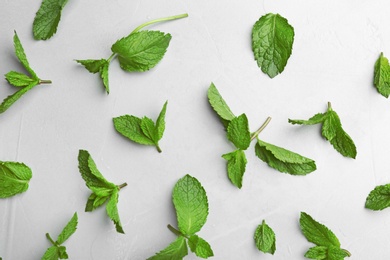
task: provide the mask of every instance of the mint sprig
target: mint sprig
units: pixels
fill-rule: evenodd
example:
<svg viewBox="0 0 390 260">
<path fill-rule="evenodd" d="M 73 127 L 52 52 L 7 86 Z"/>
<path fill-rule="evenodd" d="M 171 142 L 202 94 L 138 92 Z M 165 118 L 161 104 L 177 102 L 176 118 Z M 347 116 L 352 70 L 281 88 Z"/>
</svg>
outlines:
<svg viewBox="0 0 390 260">
<path fill-rule="evenodd" d="M 374 68 L 374 85 L 377 89 L 378 92 L 383 96 L 387 98 L 389 97 L 390 93 L 390 67 L 388 59 L 384 57 L 383 52 L 382 52 L 376 62 Z"/>
<path fill-rule="evenodd" d="M 0 162 L 0 198 L 7 198 L 26 191 L 29 186 L 29 182 L 32 177 L 32 172 L 30 168 L 23 163 L 13 162 Z"/>
<path fill-rule="evenodd" d="M 149 260 L 181 259 L 188 254 L 187 241 L 191 251 L 201 258 L 207 258 L 213 256 L 213 252 L 208 242 L 196 234 L 199 232 L 205 223 L 208 215 L 208 200 L 205 190 L 197 179 L 187 174 L 177 182 L 173 190 L 172 197 L 174 206 L 176 210 L 178 225 L 178 230 L 169 224 L 167 228 L 177 236 L 176 240 L 167 247 L 148 259 Z"/>
<path fill-rule="evenodd" d="M 86 212 L 90 212 L 102 205 L 107 201 L 106 210 L 108 217 L 114 222 L 117 232 L 125 234 L 124 233 L 119 216 L 117 205 L 119 196 L 119 192 L 121 188 L 127 186 L 127 182 L 120 185 L 116 185 L 106 180 L 97 168 L 95 163 L 90 155 L 88 151 L 80 150 L 78 156 L 79 166 L 79 170 L 83 179 L 85 180 L 87 186 L 92 192 L 88 199 L 85 210 Z"/>
<path fill-rule="evenodd" d="M 294 175 L 305 175 L 317 169 L 314 161 L 298 154 L 277 146 L 261 141 L 258 136 L 270 122 L 271 118 L 269 117 L 258 130 L 251 134 L 247 117 L 244 113 L 237 117 L 233 114 L 225 101 L 213 83 L 212 82 L 207 92 L 210 105 L 219 116 L 226 129 L 228 141 L 229 139 L 237 149 L 232 152 L 227 153 L 221 156 L 227 161 L 227 171 L 229 179 L 236 187 L 241 188 L 247 162 L 246 156 L 244 152 L 250 145 L 251 141 L 257 138 L 257 143 L 255 147 L 255 152 L 257 156 L 271 167 L 281 172 L 288 173 Z"/>
<path fill-rule="evenodd" d="M 390 184 L 386 184 L 384 185 L 376 186 L 375 189 L 370 192 L 366 199 L 365 206 L 366 208 L 377 211 L 378 210 L 382 210 L 386 208 L 390 207 Z"/>
<path fill-rule="evenodd" d="M 66 259 L 68 259 L 68 255 L 66 251 L 66 247 L 61 245 L 76 231 L 77 228 L 78 220 L 77 212 L 76 211 L 71 219 L 64 228 L 58 237 L 56 241 L 55 241 L 50 237 L 49 233 L 46 233 L 46 235 L 47 239 L 51 242 L 52 246 L 48 248 L 44 255 L 43 255 L 41 259 L 44 260 Z"/>
<path fill-rule="evenodd" d="M 118 58 L 118 60 L 122 69 L 129 72 L 142 72 L 147 71 L 156 66 L 162 59 L 169 45 L 171 38 L 171 34 L 162 32 L 149 30 L 139 31 L 143 28 L 151 24 L 188 17 L 188 14 L 182 14 L 169 17 L 156 19 L 142 24 L 136 28 L 127 36 L 120 39 L 113 44 L 111 48 L 112 54 L 108 59 L 101 59 L 75 60 L 84 66 L 90 73 L 99 73 L 103 81 L 103 84 L 107 93 L 109 93 L 109 84 L 108 77 L 109 65 L 114 58 Z"/>
<path fill-rule="evenodd" d="M 26 55 L 22 45 L 15 30 L 13 39 L 14 43 L 15 53 L 18 59 L 22 65 L 30 75 L 30 76 L 23 73 L 12 71 L 8 72 L 5 76 L 6 80 L 12 85 L 20 89 L 13 94 L 4 99 L 0 106 L 0 113 L 4 112 L 23 95 L 37 85 L 44 84 L 49 84 L 52 82 L 49 80 L 41 80 L 30 66 Z"/>
<path fill-rule="evenodd" d="M 257 228 L 255 232 L 254 238 L 256 246 L 257 247 L 259 251 L 261 251 L 265 253 L 274 254 L 276 250 L 276 240 L 274 231 L 265 223 L 264 219 L 262 222 Z"/>
<path fill-rule="evenodd" d="M 322 136 L 328 140 L 339 153 L 346 157 L 349 157 L 355 159 L 357 154 L 357 150 L 355 145 L 351 137 L 345 132 L 343 128 L 339 117 L 337 113 L 333 110 L 330 102 L 328 102 L 328 110 L 324 113 L 319 113 L 307 120 L 296 120 L 288 119 L 288 122 L 292 124 L 307 125 L 322 124 Z"/>
</svg>

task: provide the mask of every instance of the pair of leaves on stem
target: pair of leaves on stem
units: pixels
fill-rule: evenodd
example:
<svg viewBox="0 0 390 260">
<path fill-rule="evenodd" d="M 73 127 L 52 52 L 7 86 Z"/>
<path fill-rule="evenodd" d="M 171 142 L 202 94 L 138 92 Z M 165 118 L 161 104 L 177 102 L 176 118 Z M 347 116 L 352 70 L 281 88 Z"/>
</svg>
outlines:
<svg viewBox="0 0 390 260">
<path fill-rule="evenodd" d="M 205 190 L 197 179 L 187 174 L 177 182 L 173 190 L 172 197 L 174 206 L 176 211 L 178 226 L 179 231 L 170 225 L 167 226 L 174 234 L 178 236 L 175 241 L 171 243 L 168 247 L 164 249 L 152 257 L 148 258 L 148 260 L 164 260 L 168 259 L 173 260 L 179 260 L 184 258 L 188 253 L 187 241 L 191 251 L 195 253 L 198 257 L 205 258 L 213 256 L 213 252 L 209 244 L 203 239 L 195 234 L 200 231 L 207 219 L 208 213 L 208 200 Z"/>
<path fill-rule="evenodd" d="M 150 145 L 155 146 L 159 153 L 162 151 L 159 145 L 159 142 L 161 139 L 165 130 L 165 117 L 167 105 L 166 101 L 155 123 L 151 119 L 147 117 L 139 118 L 135 116 L 129 115 L 120 116 L 113 119 L 115 129 L 122 135 L 127 138 L 137 143 L 145 145 Z"/>
<path fill-rule="evenodd" d="M 159 31 L 138 31 L 148 25 L 164 21 L 173 20 L 183 18 L 188 16 L 188 13 L 179 15 L 153 20 L 145 23 L 139 26 L 131 32 L 128 36 L 118 40 L 117 42 L 113 44 L 111 48 L 112 54 L 108 59 L 103 59 L 95 60 L 91 59 L 85 60 L 77 60 L 77 62 L 83 65 L 90 73 L 99 73 L 103 81 L 103 84 L 107 93 L 109 93 L 109 85 L 108 74 L 110 62 L 113 58 L 118 57 L 119 62 L 122 69 L 129 72 L 143 72 L 149 70 L 157 65 L 163 57 L 169 45 L 172 36 Z"/>
<path fill-rule="evenodd" d="M 30 168 L 24 164 L 16 162 L 0 162 L 0 198 L 7 198 L 26 191 L 29 186 L 29 182 L 32 177 L 32 172 Z"/>
<path fill-rule="evenodd" d="M 269 123 L 270 118 L 254 133 L 250 134 L 248 120 L 245 114 L 235 117 L 228 106 L 213 83 L 212 83 L 208 90 L 208 96 L 209 102 L 212 107 L 219 116 L 227 131 L 227 138 L 236 146 L 237 150 L 223 155 L 221 156 L 228 161 L 227 168 L 228 176 L 232 183 L 239 188 L 241 188 L 247 161 L 244 151 L 249 147 L 250 143 L 253 139 L 257 138 L 257 144 L 255 147 L 255 153 L 260 159 L 276 170 L 294 175 L 305 175 L 317 169 L 314 161 L 310 159 L 285 149 L 265 142 L 258 139 L 257 136 L 265 127 Z"/>
<path fill-rule="evenodd" d="M 86 183 L 86 185 L 92 192 L 88 199 L 85 210 L 86 212 L 90 212 L 102 205 L 107 201 L 106 210 L 108 217 L 114 222 L 117 232 L 124 233 L 120 220 L 118 211 L 117 206 L 119 195 L 120 189 L 126 186 L 126 183 L 120 185 L 116 185 L 106 180 L 97 168 L 95 163 L 92 158 L 88 152 L 89 151 L 81 150 L 80 149 L 78 157 L 79 165 L 79 170 L 82 176 Z"/>
<path fill-rule="evenodd" d="M 274 231 L 265 223 L 265 219 L 262 222 L 257 228 L 255 232 L 254 238 L 256 246 L 259 250 L 265 253 L 274 254 L 276 250 L 276 239 Z"/>
<path fill-rule="evenodd" d="M 6 74 L 5 75 L 6 80 L 12 85 L 20 89 L 13 94 L 4 99 L 0 106 L 0 113 L 4 112 L 23 95 L 37 85 L 42 84 L 51 83 L 51 80 L 41 80 L 30 66 L 25 53 L 22 45 L 18 36 L 15 31 L 13 39 L 14 43 L 15 53 L 17 57 L 20 62 L 30 75 L 30 76 L 26 75 L 26 74 L 14 71 L 11 71 Z"/>
<path fill-rule="evenodd" d="M 346 157 L 354 158 L 355 160 L 357 153 L 356 147 L 350 136 L 343 130 L 342 125 L 340 119 L 338 115 L 332 108 L 329 101 L 327 111 L 324 113 L 319 113 L 307 120 L 294 120 L 288 119 L 289 123 L 293 124 L 306 125 L 322 124 L 322 136 L 328 140 L 339 153 Z"/>
<path fill-rule="evenodd" d="M 300 227 L 304 235 L 308 241 L 313 243 L 317 246 L 311 248 L 305 253 L 305 257 L 310 259 L 329 260 L 342 260 L 346 257 L 352 256 L 346 249 L 342 249 L 339 241 L 335 234 L 324 225 L 319 223 L 306 213 L 301 212 L 300 221 Z"/>
<path fill-rule="evenodd" d="M 252 49 L 258 65 L 264 73 L 266 73 L 271 79 L 283 71 L 292 52 L 292 48 L 294 39 L 294 29 L 285 18 L 277 14 L 268 13 L 260 18 L 254 25 L 252 31 Z"/>
<path fill-rule="evenodd" d="M 51 242 L 52 246 L 47 249 L 45 253 L 42 257 L 41 260 L 49 260 L 68 259 L 68 255 L 66 251 L 66 247 L 61 245 L 76 231 L 77 228 L 78 220 L 77 212 L 76 212 L 71 219 L 64 228 L 58 237 L 56 241 L 53 240 L 47 232 L 46 235 L 47 239 Z"/>
<path fill-rule="evenodd" d="M 66 4 L 67 4 L 68 0 L 43 0 L 40 7 L 35 16 L 33 24 L 33 35 L 36 40 L 46 40 L 52 37 L 56 33 L 59 22 L 61 18 L 61 13 Z"/>
</svg>

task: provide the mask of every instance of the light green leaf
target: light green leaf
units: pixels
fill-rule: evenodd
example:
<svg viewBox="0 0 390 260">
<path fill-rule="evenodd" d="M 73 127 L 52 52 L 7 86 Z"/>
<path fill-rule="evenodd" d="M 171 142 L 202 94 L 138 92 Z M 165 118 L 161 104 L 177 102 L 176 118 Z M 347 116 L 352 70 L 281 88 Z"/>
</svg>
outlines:
<svg viewBox="0 0 390 260">
<path fill-rule="evenodd" d="M 271 79 L 283 71 L 291 54 L 294 38 L 294 29 L 285 18 L 277 14 L 268 13 L 260 18 L 254 25 L 252 31 L 252 49 L 258 65 L 264 73 L 266 73 Z"/>
<path fill-rule="evenodd" d="M 33 24 L 33 32 L 35 40 L 46 40 L 52 37 L 56 33 L 59 22 L 61 17 L 61 13 L 68 0 L 43 0 L 41 5 L 39 9 L 36 14 Z"/>
<path fill-rule="evenodd" d="M 243 187 L 242 186 L 243 175 L 244 175 L 247 162 L 247 160 L 245 154 L 242 150 L 236 150 L 236 151 L 226 154 L 222 155 L 223 158 L 228 161 L 227 166 L 227 168 L 228 176 L 232 183 L 239 188 Z"/>
<path fill-rule="evenodd" d="M 285 149 L 262 141 L 258 139 L 258 141 L 255 147 L 255 153 L 261 160 L 265 162 L 271 167 L 281 172 L 288 173 L 294 175 L 305 175 L 316 170 L 316 165 L 314 161 L 308 158 L 302 156 L 298 154 Z"/>
<path fill-rule="evenodd" d="M 266 253 L 274 254 L 276 250 L 276 240 L 274 231 L 265 223 L 264 219 L 261 224 L 256 229 L 254 237 L 255 243 L 258 249 L 263 252 Z"/>
<path fill-rule="evenodd" d="M 103 86 L 105 87 L 107 93 L 109 93 L 109 79 L 108 72 L 110 63 L 109 61 L 105 59 L 95 60 L 90 59 L 88 60 L 77 60 L 75 61 L 81 64 L 90 72 L 95 74 L 96 73 L 100 73 L 100 76 L 103 82 Z"/>
<path fill-rule="evenodd" d="M 316 246 L 311 248 L 303 255 L 307 258 L 312 259 L 323 260 L 327 259 L 328 249 L 328 247 L 324 246 Z"/>
<path fill-rule="evenodd" d="M 327 260 L 342 260 L 346 257 L 350 257 L 352 255 L 347 250 L 339 248 L 340 247 L 330 246 L 329 245 L 328 252 L 328 256 Z"/>
<path fill-rule="evenodd" d="M 77 229 L 78 219 L 77 212 L 75 212 L 73 216 L 62 231 L 60 235 L 58 237 L 56 242 L 60 245 L 64 243 L 76 230 Z"/>
<path fill-rule="evenodd" d="M 87 202 L 85 210 L 86 212 L 90 212 L 94 210 L 106 202 L 109 198 L 110 198 L 111 192 L 109 196 L 99 196 L 94 193 L 92 193 L 89 197 Z"/>
<path fill-rule="evenodd" d="M 124 115 L 124 116 L 117 117 L 113 119 L 115 129 L 121 134 L 131 140 L 137 143 L 145 145 L 155 145 L 153 141 L 144 134 L 141 128 L 141 119 L 137 117 L 128 115 Z"/>
<path fill-rule="evenodd" d="M 387 185 L 376 186 L 374 190 L 371 191 L 366 199 L 365 207 L 372 210 L 382 210 L 386 208 L 390 207 L 390 184 L 385 184 Z"/>
<path fill-rule="evenodd" d="M 106 208 L 107 214 L 114 223 L 116 228 L 116 231 L 120 233 L 124 234 L 124 231 L 121 224 L 117 207 L 118 199 L 119 195 L 119 191 L 120 190 L 116 189 L 111 196 L 109 201 L 107 204 Z"/>
<path fill-rule="evenodd" d="M 58 247 L 59 260 L 60 259 L 67 259 L 69 258 L 67 253 L 66 251 L 66 247 L 62 246 Z"/>
<path fill-rule="evenodd" d="M 158 141 L 161 140 L 162 137 L 165 130 L 165 118 L 168 101 L 167 100 L 164 104 L 162 109 L 157 119 L 156 123 L 157 135 L 157 139 Z"/>
<path fill-rule="evenodd" d="M 232 119 L 227 129 L 227 137 L 238 149 L 245 150 L 249 147 L 251 141 L 251 137 L 248 122 L 248 120 L 245 114 L 243 114 L 239 116 Z"/>
<path fill-rule="evenodd" d="M 21 89 L 4 99 L 2 103 L 0 105 L 0 113 L 2 113 L 4 112 L 13 104 L 27 92 L 31 89 L 36 85 L 34 81 L 32 84 Z"/>
<path fill-rule="evenodd" d="M 109 64 L 110 64 L 108 61 L 107 64 L 106 62 L 102 68 L 101 68 L 100 72 L 100 76 L 103 82 L 103 84 L 106 90 L 106 91 L 108 95 L 110 91 L 109 86 L 109 77 L 108 73 L 109 69 Z"/>
<path fill-rule="evenodd" d="M 208 90 L 208 99 L 210 104 L 214 110 L 220 117 L 226 128 L 228 127 L 229 122 L 235 118 L 235 115 L 233 114 L 228 106 L 213 83 L 212 82 Z"/>
<path fill-rule="evenodd" d="M 175 241 L 170 244 L 169 246 L 158 253 L 156 255 L 149 258 L 146 260 L 182 260 L 188 253 L 187 245 L 186 241 L 183 237 L 179 236 L 181 237 L 177 237 Z"/>
<path fill-rule="evenodd" d="M 186 235 L 192 235 L 199 231 L 205 223 L 208 215 L 208 202 L 206 193 L 204 189 L 200 183 L 197 179 L 187 174 L 177 182 L 174 188 L 172 196 L 174 205 L 176 210 L 178 225 L 181 232 Z"/>
<path fill-rule="evenodd" d="M 326 113 L 319 113 L 315 115 L 314 116 L 307 120 L 296 120 L 288 119 L 288 122 L 294 125 L 294 124 L 305 125 L 312 125 L 320 123 L 324 123 L 322 122 L 326 119 L 327 115 Z"/>
<path fill-rule="evenodd" d="M 156 127 L 154 123 L 151 119 L 147 117 L 143 117 L 141 120 L 141 129 L 145 136 L 146 136 L 150 139 L 156 144 L 158 143 L 158 136 Z"/>
<path fill-rule="evenodd" d="M 0 198 L 5 198 L 13 196 L 19 193 L 25 192 L 29 186 L 29 182 L 32 177 L 32 172 L 30 168 L 23 163 L 13 162 L 0 162 Z"/>
<path fill-rule="evenodd" d="M 142 72 L 150 69 L 157 65 L 163 57 L 169 45 L 172 35 L 157 31 L 138 31 L 140 32 L 131 33 L 130 35 L 119 40 L 112 46 L 111 50 L 118 55 L 119 62 L 122 69 L 131 72 Z"/>
<path fill-rule="evenodd" d="M 188 240 L 188 244 L 192 252 L 196 254 L 199 257 L 206 259 L 206 258 L 214 256 L 214 254 L 208 242 L 196 235 L 191 235 Z"/>
<path fill-rule="evenodd" d="M 38 79 L 38 78 L 36 74 L 32 69 L 30 66 L 28 61 L 24 50 L 16 31 L 14 33 L 14 39 L 13 37 L 14 43 L 15 53 L 18 59 L 27 71 L 29 72 L 33 79 Z"/>
<path fill-rule="evenodd" d="M 25 87 L 33 83 L 33 82 L 35 83 L 34 85 L 38 84 L 38 81 L 35 79 L 33 79 L 22 73 L 14 71 L 9 71 L 5 76 L 6 80 L 12 85 L 16 87 Z"/>
<path fill-rule="evenodd" d="M 319 246 L 324 246 L 329 247 L 331 246 L 340 247 L 340 243 L 338 239 L 332 231 L 330 230 L 325 226 L 321 224 L 316 221 L 309 215 L 307 213 L 301 212 L 300 221 L 300 227 L 304 235 L 308 241 L 313 243 Z"/>
<path fill-rule="evenodd" d="M 383 53 L 381 53 L 379 58 L 378 59 L 375 64 L 374 71 L 374 85 L 377 89 L 380 94 L 387 98 L 389 97 L 390 93 L 390 67 L 389 62 L 387 58 L 383 56 Z"/>
<path fill-rule="evenodd" d="M 45 253 L 42 257 L 41 260 L 58 260 L 59 256 L 59 254 L 58 250 L 56 246 L 52 246 L 48 248 Z"/>
</svg>

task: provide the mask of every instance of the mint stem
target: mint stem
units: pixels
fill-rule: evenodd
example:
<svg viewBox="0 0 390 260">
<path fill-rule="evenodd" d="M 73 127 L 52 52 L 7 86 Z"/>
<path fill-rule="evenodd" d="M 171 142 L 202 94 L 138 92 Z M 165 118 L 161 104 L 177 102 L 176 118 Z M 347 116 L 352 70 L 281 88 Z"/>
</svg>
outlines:
<svg viewBox="0 0 390 260">
<path fill-rule="evenodd" d="M 351 255 L 351 253 L 345 249 L 341 249 L 348 255 L 349 258 Z"/>
<path fill-rule="evenodd" d="M 39 80 L 39 84 L 50 84 L 53 82 L 50 80 Z"/>
<path fill-rule="evenodd" d="M 120 189 L 122 189 L 122 188 L 127 186 L 127 183 L 122 183 L 124 184 L 118 185 L 119 190 Z"/>
<path fill-rule="evenodd" d="M 178 230 L 174 228 L 174 227 L 169 224 L 168 223 L 167 227 L 171 232 L 178 236 L 182 236 L 188 238 L 188 237 L 183 234 Z"/>
<path fill-rule="evenodd" d="M 163 152 L 162 151 L 160 147 L 158 146 L 160 145 L 156 145 L 156 148 L 159 153 Z"/>
<path fill-rule="evenodd" d="M 112 59 L 116 57 L 116 53 L 112 53 L 112 55 L 107 59 L 108 63 L 110 63 Z"/>
<path fill-rule="evenodd" d="M 183 18 L 188 17 L 188 14 L 186 13 L 184 14 L 182 14 L 168 17 L 164 18 L 160 18 L 158 19 L 152 20 L 143 24 L 142 24 L 134 29 L 130 34 L 135 33 L 137 32 L 144 27 L 155 23 L 166 21 L 179 19 Z"/>
<path fill-rule="evenodd" d="M 328 110 L 332 110 L 331 102 L 328 102 Z"/>
<path fill-rule="evenodd" d="M 49 233 L 46 233 L 46 236 L 49 241 L 55 246 L 57 246 L 59 245 L 55 242 L 53 240 L 50 236 Z"/>
<path fill-rule="evenodd" d="M 252 134 L 251 139 L 251 141 L 255 139 L 265 128 L 268 125 L 272 118 L 270 117 L 269 116 L 266 120 L 258 130 Z"/>
</svg>

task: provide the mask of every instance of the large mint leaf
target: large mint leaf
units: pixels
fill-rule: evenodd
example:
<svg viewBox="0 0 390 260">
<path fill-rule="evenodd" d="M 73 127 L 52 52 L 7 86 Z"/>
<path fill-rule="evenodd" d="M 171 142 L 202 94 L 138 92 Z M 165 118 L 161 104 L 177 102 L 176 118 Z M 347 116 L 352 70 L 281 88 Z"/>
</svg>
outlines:
<svg viewBox="0 0 390 260">
<path fill-rule="evenodd" d="M 382 210 L 386 208 L 390 207 L 390 184 L 385 184 L 387 185 L 383 185 L 375 187 L 375 189 L 371 191 L 366 199 L 365 207 L 372 210 Z"/>
<path fill-rule="evenodd" d="M 11 162 L 0 162 L 0 198 L 5 198 L 13 196 L 19 193 L 25 192 L 29 186 L 29 182 L 32 177 L 32 172 L 30 168 L 23 163 Z"/>
<path fill-rule="evenodd" d="M 75 232 L 77 228 L 78 220 L 77 212 L 76 212 L 71 219 L 64 228 L 58 237 L 56 242 L 59 244 L 62 244 Z"/>
<path fill-rule="evenodd" d="M 256 246 L 259 250 L 265 253 L 267 253 L 274 254 L 276 250 L 276 240 L 274 231 L 266 224 L 264 220 L 262 222 L 257 228 L 255 232 L 254 238 Z"/>
<path fill-rule="evenodd" d="M 137 143 L 145 145 L 155 145 L 154 141 L 147 137 L 142 130 L 141 125 L 141 119 L 137 117 L 128 115 L 124 115 L 124 116 L 117 117 L 113 119 L 115 129 L 121 134 L 131 140 Z"/>
<path fill-rule="evenodd" d="M 245 150 L 249 147 L 251 140 L 251 136 L 249 128 L 248 120 L 245 114 L 243 114 L 239 116 L 232 119 L 228 126 L 227 131 L 227 136 L 228 140 L 232 142 L 238 149 Z"/>
</svg>

